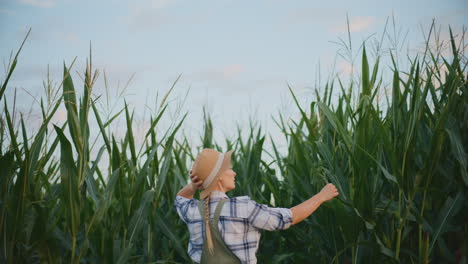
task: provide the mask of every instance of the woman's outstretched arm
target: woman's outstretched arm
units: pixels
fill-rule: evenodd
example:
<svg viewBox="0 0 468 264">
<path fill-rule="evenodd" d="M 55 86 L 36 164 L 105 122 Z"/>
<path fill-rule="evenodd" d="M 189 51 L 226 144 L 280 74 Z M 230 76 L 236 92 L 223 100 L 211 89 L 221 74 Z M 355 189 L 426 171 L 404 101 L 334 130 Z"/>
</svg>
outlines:
<svg viewBox="0 0 468 264">
<path fill-rule="evenodd" d="M 310 215 L 323 203 L 334 198 L 339 194 L 336 188 L 333 184 L 329 183 L 324 186 L 320 192 L 313 196 L 309 199 L 298 205 L 291 208 L 292 216 L 293 220 L 292 225 L 294 225 L 302 221 Z"/>
<path fill-rule="evenodd" d="M 191 180 L 192 182 L 188 184 L 180 190 L 180 191 L 176 194 L 189 199 L 192 199 L 197 189 L 201 189 L 203 181 L 197 179 L 199 178 L 195 175 L 192 175 L 192 170 L 190 170 L 190 174 Z"/>
</svg>

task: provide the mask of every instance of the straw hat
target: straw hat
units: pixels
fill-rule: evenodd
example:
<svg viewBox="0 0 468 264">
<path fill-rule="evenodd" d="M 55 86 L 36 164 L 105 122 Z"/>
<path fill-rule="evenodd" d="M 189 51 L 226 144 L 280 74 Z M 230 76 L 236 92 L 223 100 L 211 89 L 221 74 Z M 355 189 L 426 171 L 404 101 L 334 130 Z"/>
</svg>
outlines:
<svg viewBox="0 0 468 264">
<path fill-rule="evenodd" d="M 197 175 L 199 179 L 203 180 L 203 189 L 200 194 L 200 199 L 205 199 L 212 191 L 216 186 L 219 179 L 222 174 L 231 167 L 231 157 L 233 150 L 224 153 L 211 149 L 205 148 L 197 157 L 194 162 L 192 169 L 192 174 Z"/>
</svg>

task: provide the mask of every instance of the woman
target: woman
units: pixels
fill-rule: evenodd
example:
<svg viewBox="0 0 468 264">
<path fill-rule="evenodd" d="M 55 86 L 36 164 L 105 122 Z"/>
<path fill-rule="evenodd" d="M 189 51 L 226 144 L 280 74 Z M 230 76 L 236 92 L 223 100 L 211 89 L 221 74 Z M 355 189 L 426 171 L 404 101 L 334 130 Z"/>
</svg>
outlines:
<svg viewBox="0 0 468 264">
<path fill-rule="evenodd" d="M 330 183 L 324 186 L 320 192 L 297 206 L 290 208 L 276 208 L 258 203 L 246 196 L 228 197 L 225 193 L 234 189 L 236 173 L 231 169 L 231 158 L 232 150 L 225 153 L 221 153 L 215 150 L 205 148 L 197 157 L 190 172 L 192 182 L 179 191 L 175 200 L 175 207 L 182 220 L 187 224 L 190 234 L 188 253 L 194 262 L 201 263 L 256 263 L 256 252 L 258 248 L 261 234 L 261 230 L 283 230 L 302 221 L 311 214 L 323 203 L 337 196 L 338 192 L 335 186 Z M 192 197 L 197 190 L 202 190 L 200 196 L 201 202 Z M 208 221 L 212 216 L 213 220 Z"/>
</svg>

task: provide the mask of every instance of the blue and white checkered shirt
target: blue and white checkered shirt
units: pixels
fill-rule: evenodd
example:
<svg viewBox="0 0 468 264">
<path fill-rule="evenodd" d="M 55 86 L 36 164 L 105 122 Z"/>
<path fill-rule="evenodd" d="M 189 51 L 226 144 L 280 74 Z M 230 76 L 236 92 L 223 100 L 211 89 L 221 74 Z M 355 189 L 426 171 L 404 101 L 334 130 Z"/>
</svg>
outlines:
<svg viewBox="0 0 468 264">
<path fill-rule="evenodd" d="M 258 249 L 262 229 L 271 231 L 276 230 L 281 230 L 289 228 L 292 223 L 292 211 L 288 208 L 275 208 L 262 204 L 258 203 L 246 196 L 242 196 L 230 198 L 223 192 L 217 191 L 213 191 L 210 196 L 210 216 L 212 219 L 217 203 L 224 197 L 228 198 L 221 211 L 218 226 L 222 237 L 227 245 L 236 256 L 240 259 L 242 263 L 257 263 L 256 252 Z M 177 195 L 175 201 L 175 207 L 180 217 L 187 225 L 190 233 L 190 237 L 188 245 L 188 255 L 197 263 L 200 261 L 205 233 L 205 228 L 198 207 L 199 200 L 194 199 L 190 199 Z"/>
</svg>

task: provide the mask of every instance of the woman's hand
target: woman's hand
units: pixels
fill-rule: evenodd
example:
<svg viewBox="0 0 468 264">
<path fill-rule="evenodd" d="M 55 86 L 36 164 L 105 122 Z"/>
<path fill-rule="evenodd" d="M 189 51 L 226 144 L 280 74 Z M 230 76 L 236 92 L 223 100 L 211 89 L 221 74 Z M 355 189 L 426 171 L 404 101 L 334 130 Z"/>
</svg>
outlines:
<svg viewBox="0 0 468 264">
<path fill-rule="evenodd" d="M 336 187 L 331 183 L 326 184 L 319 193 L 324 203 L 325 202 L 329 200 L 330 200 L 339 195 L 339 194 Z"/>
<path fill-rule="evenodd" d="M 336 187 L 332 183 L 328 183 L 323 187 L 321 191 L 316 194 L 312 197 L 302 203 L 291 208 L 292 216 L 293 220 L 292 225 L 294 225 L 302 221 L 310 215 L 323 203 L 334 198 L 339 195 Z"/>
<path fill-rule="evenodd" d="M 203 189 L 203 185 L 202 187 L 203 181 L 199 179 L 198 180 L 198 176 L 192 174 L 192 170 L 190 170 L 190 177 L 192 182 L 191 185 L 192 183 L 192 188 L 195 190 Z"/>
</svg>

